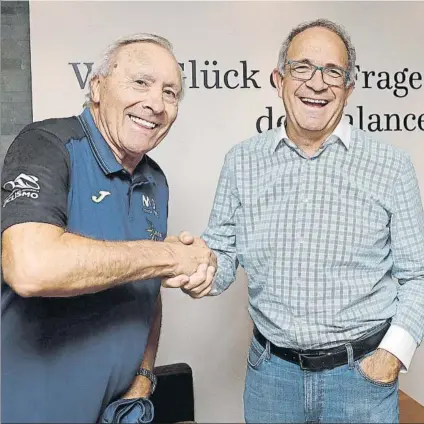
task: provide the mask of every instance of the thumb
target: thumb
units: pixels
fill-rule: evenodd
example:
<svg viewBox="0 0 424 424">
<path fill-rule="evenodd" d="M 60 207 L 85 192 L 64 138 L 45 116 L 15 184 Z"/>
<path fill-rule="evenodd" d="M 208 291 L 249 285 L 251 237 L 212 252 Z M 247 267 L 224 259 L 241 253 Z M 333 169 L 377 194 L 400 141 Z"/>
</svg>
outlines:
<svg viewBox="0 0 424 424">
<path fill-rule="evenodd" d="M 183 243 L 184 244 L 189 245 L 193 243 L 194 241 L 194 236 L 193 236 L 187 231 L 182 231 L 179 235 L 178 237 L 179 241 Z"/>
<path fill-rule="evenodd" d="M 190 278 L 186 275 L 180 275 L 175 277 L 162 280 L 161 285 L 166 288 L 178 288 L 184 285 L 189 282 Z"/>
</svg>

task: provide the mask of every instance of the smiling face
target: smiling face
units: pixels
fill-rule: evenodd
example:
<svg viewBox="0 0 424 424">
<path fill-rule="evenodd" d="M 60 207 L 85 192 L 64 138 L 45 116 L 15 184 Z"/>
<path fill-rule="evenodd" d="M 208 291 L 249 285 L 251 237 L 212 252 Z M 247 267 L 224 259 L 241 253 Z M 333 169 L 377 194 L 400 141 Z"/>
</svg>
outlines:
<svg viewBox="0 0 424 424">
<path fill-rule="evenodd" d="M 134 168 L 144 154 L 156 147 L 166 135 L 177 117 L 179 97 L 182 91 L 179 66 L 172 54 L 163 47 L 157 44 L 149 42 L 136 42 L 124 46 L 119 49 L 112 60 L 112 68 L 107 76 L 99 76 L 93 79 L 91 86 L 91 95 L 93 104 L 91 109 L 97 126 L 114 153 L 118 161 L 128 168 Z"/>
<path fill-rule="evenodd" d="M 279 95 L 283 100 L 287 116 L 287 133 L 294 141 L 298 138 L 323 141 L 332 133 L 342 117 L 344 108 L 353 89 L 353 85 L 347 88 L 345 84 L 340 87 L 332 86 L 324 83 L 321 71 L 317 70 L 312 78 L 308 81 L 297 80 L 291 76 L 289 66 L 285 66 L 285 76 L 280 75 L 278 71 L 274 70 L 274 80 Z M 308 63 L 318 66 L 336 67 L 344 69 L 348 68 L 348 58 L 345 44 L 339 36 L 326 28 L 314 27 L 306 30 L 295 36 L 290 44 L 287 54 L 288 60 Z"/>
</svg>

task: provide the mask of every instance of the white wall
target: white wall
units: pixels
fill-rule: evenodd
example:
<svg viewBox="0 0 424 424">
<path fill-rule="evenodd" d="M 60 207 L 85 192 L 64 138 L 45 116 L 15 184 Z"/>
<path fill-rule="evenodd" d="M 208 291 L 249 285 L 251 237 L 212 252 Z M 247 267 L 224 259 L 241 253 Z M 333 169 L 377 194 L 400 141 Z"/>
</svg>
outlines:
<svg viewBox="0 0 424 424">
<path fill-rule="evenodd" d="M 189 89 L 180 109 L 180 115 L 170 134 L 152 155 L 161 164 L 169 179 L 171 191 L 169 229 L 172 234 L 185 228 L 198 235 L 206 226 L 219 172 L 226 152 L 236 143 L 256 133 L 255 120 L 271 106 L 276 117 L 283 113 L 283 107 L 268 81 L 269 75 L 276 63 L 279 46 L 291 27 L 304 20 L 325 17 L 345 25 L 356 45 L 360 70 L 388 71 L 392 79 L 395 73 L 406 68 L 411 72 L 420 72 L 424 80 L 423 27 L 424 2 L 297 2 L 32 2 L 31 7 L 31 41 L 34 120 L 80 113 L 84 96 L 69 62 L 93 62 L 106 45 L 116 37 L 136 32 L 154 32 L 169 38 L 174 44 L 177 57 L 187 67 L 192 59 L 205 69 L 204 61 L 218 61 L 218 66 L 208 66 L 223 73 L 228 69 L 241 69 L 241 61 L 246 61 L 248 68 L 261 71 L 254 78 L 262 88 L 238 89 Z M 243 420 L 242 395 L 246 356 L 251 329 L 247 311 L 246 279 L 241 271 L 236 283 L 223 296 L 195 301 L 176 291 L 164 291 L 164 324 L 158 359 L 158 365 L 182 361 L 190 364 L 194 370 L 197 421 L 214 422 L 239 422 Z M 368 116 L 373 113 L 424 114 L 424 89 L 410 89 L 407 97 L 395 98 L 393 90 L 376 88 L 376 79 L 371 80 L 372 88 L 366 89 L 361 75 L 347 111 L 355 115 L 360 105 Z M 424 130 L 411 131 L 389 131 L 374 133 L 380 138 L 404 148 L 412 154 L 423 194 L 424 190 Z M 401 378 L 402 388 L 424 405 L 424 390 L 419 376 L 424 374 L 424 350 L 418 350 L 409 374 Z M 414 85 L 424 84 L 415 74 Z M 87 71 L 80 66 L 84 78 Z"/>
</svg>

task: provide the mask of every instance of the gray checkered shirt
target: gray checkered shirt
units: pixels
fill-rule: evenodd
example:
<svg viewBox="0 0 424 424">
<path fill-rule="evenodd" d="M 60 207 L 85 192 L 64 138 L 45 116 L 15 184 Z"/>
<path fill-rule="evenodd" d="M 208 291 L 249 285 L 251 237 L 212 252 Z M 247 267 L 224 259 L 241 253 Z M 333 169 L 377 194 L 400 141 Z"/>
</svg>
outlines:
<svg viewBox="0 0 424 424">
<path fill-rule="evenodd" d="M 202 237 L 218 257 L 218 269 L 211 294 L 221 294 L 234 280 L 239 263 L 248 275 L 249 312 L 259 331 L 276 345 L 300 349 L 327 348 L 358 338 L 375 326 L 392 317 L 392 324 L 403 327 L 419 344 L 424 336 L 424 215 L 414 168 L 407 154 L 391 145 L 375 141 L 369 134 L 351 126 L 344 119 L 313 157 L 309 158 L 287 138 L 284 128 L 278 128 L 255 136 L 235 146 L 226 156 L 208 226 Z"/>
</svg>

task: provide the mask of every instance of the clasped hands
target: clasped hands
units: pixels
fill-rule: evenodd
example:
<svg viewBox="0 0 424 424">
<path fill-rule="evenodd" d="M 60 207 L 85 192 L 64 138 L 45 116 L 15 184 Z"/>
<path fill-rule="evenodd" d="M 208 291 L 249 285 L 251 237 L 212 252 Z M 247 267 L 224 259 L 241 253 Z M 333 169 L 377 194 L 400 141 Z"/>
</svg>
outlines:
<svg viewBox="0 0 424 424">
<path fill-rule="evenodd" d="M 189 232 L 182 232 L 178 237 L 172 236 L 166 238 L 165 240 L 174 258 L 176 265 L 172 277 L 162 280 L 162 286 L 168 288 L 181 288 L 182 291 L 194 298 L 200 298 L 205 296 L 211 291 L 213 279 L 217 268 L 217 260 L 215 254 L 210 250 L 202 239 L 193 237 Z"/>
</svg>

